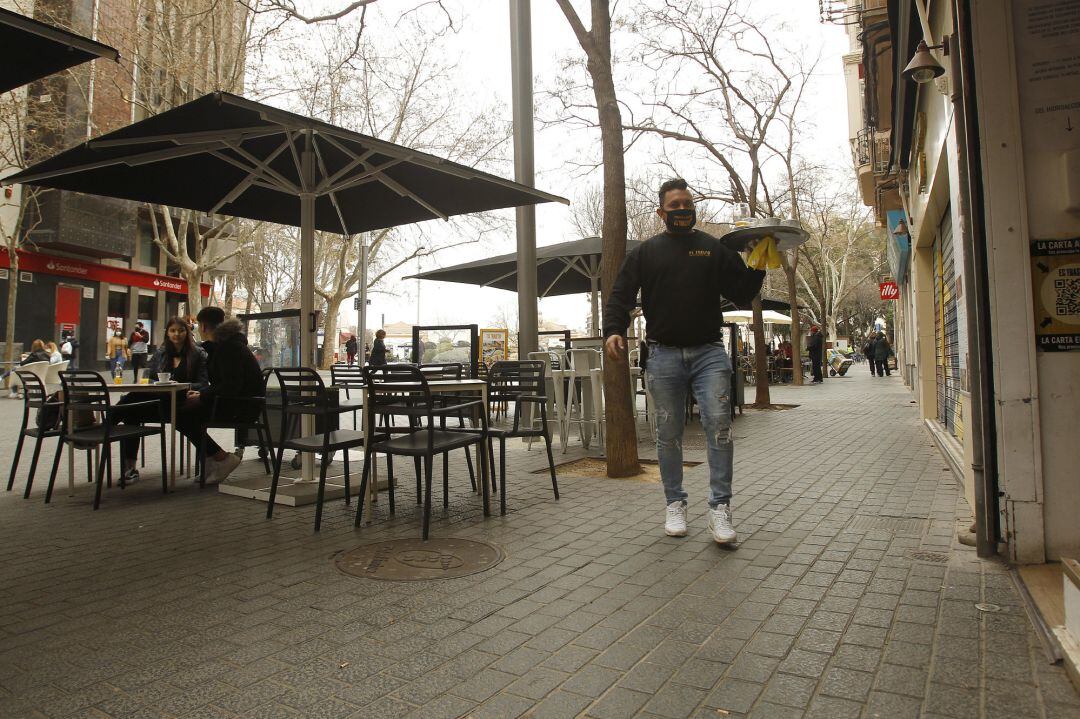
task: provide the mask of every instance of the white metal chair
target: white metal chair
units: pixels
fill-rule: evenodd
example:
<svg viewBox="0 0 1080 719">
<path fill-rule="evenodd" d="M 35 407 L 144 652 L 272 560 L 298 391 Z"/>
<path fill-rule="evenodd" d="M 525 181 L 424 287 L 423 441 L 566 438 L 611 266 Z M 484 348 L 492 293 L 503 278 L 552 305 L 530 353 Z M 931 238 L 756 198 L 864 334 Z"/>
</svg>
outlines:
<svg viewBox="0 0 1080 719">
<path fill-rule="evenodd" d="M 46 361 L 34 362 L 15 368 L 24 371 L 28 371 L 34 374 L 45 384 L 50 363 Z M 13 372 L 10 378 L 10 392 L 15 393 L 22 387 L 22 383 L 17 374 Z"/>
<path fill-rule="evenodd" d="M 46 370 L 46 375 L 43 381 L 46 387 L 49 388 L 54 386 L 59 387 L 61 383 L 59 373 L 66 371 L 70 363 L 69 359 L 55 364 L 49 364 Z"/>
<path fill-rule="evenodd" d="M 603 443 L 604 431 L 604 423 L 602 365 L 602 356 L 599 351 L 592 349 L 572 349 L 568 352 L 571 367 L 568 371 L 569 383 L 566 417 L 567 429 L 572 424 L 577 424 L 583 445 L 587 450 L 594 434 Z"/>
<path fill-rule="evenodd" d="M 555 423 L 558 431 L 561 450 L 565 453 L 567 445 L 567 427 L 564 420 L 566 408 L 566 369 L 555 369 L 552 361 L 554 352 L 548 351 L 528 352 L 528 360 L 541 361 L 544 365 L 545 384 L 548 403 L 553 409 L 553 415 L 552 419 Z M 534 438 L 529 436 L 527 443 L 530 449 Z M 565 358 L 558 358 L 560 368 L 564 365 Z"/>
</svg>

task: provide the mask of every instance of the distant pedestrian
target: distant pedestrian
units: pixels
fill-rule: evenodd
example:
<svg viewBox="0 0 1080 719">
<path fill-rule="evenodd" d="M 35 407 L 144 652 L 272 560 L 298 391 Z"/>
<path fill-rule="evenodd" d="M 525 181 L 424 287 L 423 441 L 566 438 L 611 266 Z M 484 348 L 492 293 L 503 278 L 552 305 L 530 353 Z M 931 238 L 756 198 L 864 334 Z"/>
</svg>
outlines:
<svg viewBox="0 0 1080 719">
<path fill-rule="evenodd" d="M 127 360 L 130 356 L 128 342 L 121 331 L 117 329 L 107 343 L 107 358 L 110 364 L 110 370 L 115 374 L 118 368 L 122 369 Z"/>
<path fill-rule="evenodd" d="M 139 380 L 140 371 L 147 366 L 149 350 L 149 334 L 146 330 L 142 322 L 138 321 L 129 338 L 129 351 L 132 369 L 134 373 L 134 377 L 133 381 L 137 383 Z"/>
<path fill-rule="evenodd" d="M 385 330 L 381 329 L 376 332 L 370 355 L 369 363 L 373 366 L 381 366 L 387 364 L 387 353 L 384 340 L 386 336 Z"/>
<path fill-rule="evenodd" d="M 347 363 L 350 367 L 354 363 L 357 354 L 358 344 L 355 335 L 350 335 L 349 339 L 346 341 L 345 345 L 347 357 Z"/>
<path fill-rule="evenodd" d="M 877 339 L 874 344 L 874 362 L 877 372 L 877 376 L 891 376 L 888 360 L 891 356 L 895 354 L 889 342 L 884 333 L 879 333 Z"/>
<path fill-rule="evenodd" d="M 810 331 L 807 346 L 813 376 L 812 383 L 823 383 L 823 373 L 822 368 L 823 362 L 824 340 L 817 325 L 812 325 Z"/>
<path fill-rule="evenodd" d="M 873 334 L 870 334 L 867 338 L 862 347 L 862 353 L 868 362 L 872 377 L 876 374 L 875 369 L 874 350 L 875 338 Z"/>
</svg>

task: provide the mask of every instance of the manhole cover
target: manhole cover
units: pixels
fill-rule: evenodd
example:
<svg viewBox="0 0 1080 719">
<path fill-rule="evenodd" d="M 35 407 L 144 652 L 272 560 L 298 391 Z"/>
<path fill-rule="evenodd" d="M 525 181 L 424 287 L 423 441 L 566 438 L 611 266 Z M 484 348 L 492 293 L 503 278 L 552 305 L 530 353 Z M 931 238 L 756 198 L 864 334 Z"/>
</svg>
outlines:
<svg viewBox="0 0 1080 719">
<path fill-rule="evenodd" d="M 425 542 L 418 538 L 385 541 L 361 546 L 339 555 L 335 560 L 337 568 L 344 573 L 355 576 L 388 581 L 413 581 L 456 578 L 487 570 L 503 560 L 503 551 L 492 544 L 465 539 L 449 538 L 436 538 Z"/>
</svg>

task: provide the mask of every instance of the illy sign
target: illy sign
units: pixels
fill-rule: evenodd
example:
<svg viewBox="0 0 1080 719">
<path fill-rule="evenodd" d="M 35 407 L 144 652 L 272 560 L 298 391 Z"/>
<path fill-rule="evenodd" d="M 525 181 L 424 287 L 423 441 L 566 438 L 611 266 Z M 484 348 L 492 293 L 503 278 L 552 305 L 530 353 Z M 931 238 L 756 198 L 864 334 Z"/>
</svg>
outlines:
<svg viewBox="0 0 1080 719">
<path fill-rule="evenodd" d="M 897 283 L 894 281 L 888 281 L 879 283 L 880 296 L 881 300 L 897 300 L 899 297 L 899 291 Z"/>
</svg>

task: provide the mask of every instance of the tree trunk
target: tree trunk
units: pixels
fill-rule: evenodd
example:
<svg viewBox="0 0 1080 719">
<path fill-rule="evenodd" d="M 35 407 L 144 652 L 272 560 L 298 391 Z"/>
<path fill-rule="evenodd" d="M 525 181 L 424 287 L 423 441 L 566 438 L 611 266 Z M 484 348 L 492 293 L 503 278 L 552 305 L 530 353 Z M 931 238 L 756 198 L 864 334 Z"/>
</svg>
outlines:
<svg viewBox="0 0 1080 719">
<path fill-rule="evenodd" d="M 190 319 L 196 316 L 203 306 L 201 291 L 201 274 L 196 270 L 187 270 L 181 269 L 181 273 L 187 284 L 187 306 L 186 310 Z"/>
<path fill-rule="evenodd" d="M 8 253 L 9 257 L 8 286 L 6 308 L 5 345 L 4 362 L 13 363 L 16 359 L 14 349 L 16 306 L 18 284 L 19 264 L 17 253 L 13 248 L 9 246 Z M 7 378 L 7 386 L 10 387 L 11 377 Z M 14 368 L 13 364 L 8 364 L 7 367 Z"/>
<path fill-rule="evenodd" d="M 328 369 L 334 364 L 334 353 L 337 349 L 338 337 L 337 317 L 342 299 L 336 296 L 325 301 L 326 311 L 323 324 L 324 334 L 322 361 L 319 366 L 323 369 Z"/>
<path fill-rule="evenodd" d="M 605 300 L 609 297 L 625 256 L 627 229 L 624 154 L 621 118 L 610 68 L 597 66 L 590 58 L 589 66 L 592 72 L 601 128 L 603 157 L 604 203 L 602 234 L 602 295 Z M 605 442 L 608 476 L 614 478 L 638 475 L 641 471 L 638 454 L 635 414 L 631 402 L 632 394 L 628 354 L 624 353 L 617 361 L 607 357 L 604 366 L 604 385 L 606 429 Z"/>
<path fill-rule="evenodd" d="M 235 273 L 228 273 L 225 277 L 225 282 L 223 302 L 224 307 L 223 308 L 227 314 L 231 314 L 235 290 Z"/>
<path fill-rule="evenodd" d="M 752 300 L 753 321 L 752 325 L 754 340 L 754 345 L 756 385 L 755 406 L 766 407 L 771 404 L 768 376 L 768 366 L 767 357 L 765 353 L 766 343 L 763 324 L 763 307 L 760 292 Z"/>
<path fill-rule="evenodd" d="M 797 253 L 792 253 L 784 264 L 784 270 L 787 283 L 788 296 L 791 320 L 792 370 L 792 384 L 800 387 L 803 383 L 803 378 L 801 362 L 802 343 L 801 334 L 801 323 L 798 308 L 798 301 L 796 279 L 796 272 L 798 257 Z"/>
</svg>

